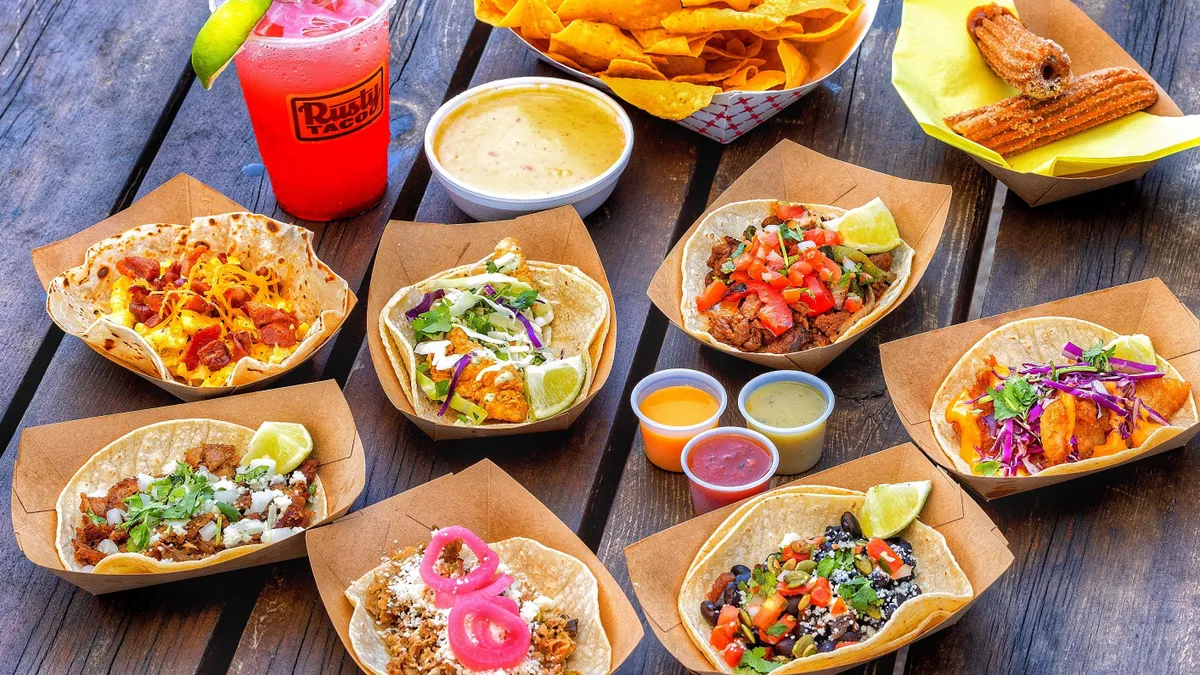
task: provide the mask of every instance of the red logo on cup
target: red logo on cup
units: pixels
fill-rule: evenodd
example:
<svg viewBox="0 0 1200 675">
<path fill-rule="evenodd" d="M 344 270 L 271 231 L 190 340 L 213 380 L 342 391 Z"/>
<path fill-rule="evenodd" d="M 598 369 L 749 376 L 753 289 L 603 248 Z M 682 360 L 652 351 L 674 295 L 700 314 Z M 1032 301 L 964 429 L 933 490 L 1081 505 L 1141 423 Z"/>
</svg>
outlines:
<svg viewBox="0 0 1200 675">
<path fill-rule="evenodd" d="M 322 141 L 340 137 L 354 132 L 368 125 L 380 116 L 387 102 L 383 68 L 381 67 L 365 79 L 345 89 L 334 92 L 307 96 L 288 96 L 297 139 L 301 141 Z"/>
</svg>

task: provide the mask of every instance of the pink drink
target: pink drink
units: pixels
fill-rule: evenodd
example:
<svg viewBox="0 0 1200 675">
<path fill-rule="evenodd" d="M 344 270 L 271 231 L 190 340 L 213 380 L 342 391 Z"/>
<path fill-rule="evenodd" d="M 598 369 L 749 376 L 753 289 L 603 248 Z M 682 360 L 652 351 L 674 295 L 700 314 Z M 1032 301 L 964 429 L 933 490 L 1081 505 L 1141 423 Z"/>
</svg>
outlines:
<svg viewBox="0 0 1200 675">
<path fill-rule="evenodd" d="M 389 10 L 395 0 L 276 0 L 237 56 L 235 62 L 261 154 L 281 208 L 302 219 L 324 221 L 352 216 L 371 207 L 385 194 L 387 176 L 387 147 L 390 139 L 388 105 Z"/>
</svg>

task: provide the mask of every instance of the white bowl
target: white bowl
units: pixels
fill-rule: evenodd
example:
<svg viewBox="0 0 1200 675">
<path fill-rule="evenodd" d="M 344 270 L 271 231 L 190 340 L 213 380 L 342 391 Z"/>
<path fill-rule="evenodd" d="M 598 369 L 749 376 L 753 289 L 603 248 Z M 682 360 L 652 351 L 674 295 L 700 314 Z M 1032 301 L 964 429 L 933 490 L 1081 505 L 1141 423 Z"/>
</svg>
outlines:
<svg viewBox="0 0 1200 675">
<path fill-rule="evenodd" d="M 633 149 L 634 135 L 631 121 L 623 108 L 607 95 L 587 85 L 556 78 L 538 77 L 521 77 L 495 81 L 469 89 L 442 105 L 431 118 L 425 132 L 424 150 L 434 175 L 447 191 L 452 201 L 463 211 L 478 221 L 501 220 L 572 204 L 581 217 L 586 217 L 607 200 L 628 163 Z M 567 190 L 536 198 L 519 198 L 481 191 L 454 178 L 438 160 L 433 147 L 436 131 L 447 115 L 470 99 L 483 93 L 510 88 L 522 88 L 530 85 L 572 89 L 581 92 L 612 110 L 625 136 L 625 146 L 619 159 L 602 174 L 583 184 Z"/>
</svg>

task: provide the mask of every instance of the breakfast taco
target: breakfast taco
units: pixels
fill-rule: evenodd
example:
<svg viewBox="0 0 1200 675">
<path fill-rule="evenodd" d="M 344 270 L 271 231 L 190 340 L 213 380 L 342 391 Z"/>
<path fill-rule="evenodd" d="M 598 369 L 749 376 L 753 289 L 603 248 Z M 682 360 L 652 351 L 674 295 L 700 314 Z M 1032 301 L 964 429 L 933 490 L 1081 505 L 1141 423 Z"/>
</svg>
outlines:
<svg viewBox="0 0 1200 675">
<path fill-rule="evenodd" d="M 610 324 L 608 297 L 601 285 L 573 266 L 527 260 L 516 239 L 506 238 L 498 243 L 494 254 L 472 265 L 459 266 L 396 292 L 381 312 L 380 331 L 389 359 L 417 415 L 429 420 L 462 425 L 516 425 L 546 419 L 567 410 L 587 396 Z"/>
<path fill-rule="evenodd" d="M 888 531 L 872 531 L 863 508 L 873 498 L 860 492 L 825 486 L 802 486 L 778 489 L 750 500 L 733 512 L 705 542 L 687 572 L 678 596 L 678 610 L 688 636 L 720 672 L 789 674 L 841 667 L 881 656 L 928 631 L 974 599 L 972 587 L 941 533 L 914 519 L 930 487 L 927 482 L 875 487 L 872 491 L 895 488 L 921 496 L 908 516 Z"/>
<path fill-rule="evenodd" d="M 309 456 L 313 440 L 301 424 L 265 422 L 258 431 L 239 425 L 213 419 L 186 419 L 153 424 L 133 431 L 104 447 L 79 468 L 60 494 L 57 504 L 56 548 L 67 570 L 112 574 L 134 574 L 178 571 L 204 567 L 245 555 L 303 531 L 326 517 L 325 491 L 317 474 L 318 460 Z"/>
<path fill-rule="evenodd" d="M 1011 322 L 988 333 L 956 363 L 935 395 L 930 413 L 937 442 L 961 473 L 988 476 L 1052 475 L 1090 470 L 1116 464 L 1160 444 L 1197 422 L 1197 409 L 1190 385 L 1171 364 L 1157 354 L 1147 335 L 1124 335 L 1088 321 L 1065 317 L 1040 317 Z"/>
<path fill-rule="evenodd" d="M 465 527 L 455 526 L 433 531 L 429 545 L 406 547 L 355 581 L 344 593 L 354 608 L 349 627 L 351 645 L 359 663 L 374 675 L 426 672 L 449 673 L 473 671 L 538 675 L 605 675 L 610 669 L 612 650 L 600 618 L 598 581 L 582 561 L 526 538 L 515 537 L 488 545 Z"/>
<path fill-rule="evenodd" d="M 701 221 L 684 246 L 681 268 L 683 287 L 681 309 L 684 329 L 695 337 L 724 351 L 788 354 L 840 342 L 868 327 L 900 299 L 912 267 L 914 250 L 901 239 L 893 218 L 879 199 L 851 211 L 831 206 L 759 200 L 731 203 L 712 212 Z"/>
<path fill-rule="evenodd" d="M 111 357 L 148 376 L 196 387 L 238 386 L 273 376 L 306 359 L 338 330 L 354 300 L 346 282 L 316 258 L 309 230 L 248 212 L 196 218 L 189 224 L 148 224 L 90 246 L 82 264 L 55 277 L 48 286 L 47 310 L 57 325 Z"/>
</svg>

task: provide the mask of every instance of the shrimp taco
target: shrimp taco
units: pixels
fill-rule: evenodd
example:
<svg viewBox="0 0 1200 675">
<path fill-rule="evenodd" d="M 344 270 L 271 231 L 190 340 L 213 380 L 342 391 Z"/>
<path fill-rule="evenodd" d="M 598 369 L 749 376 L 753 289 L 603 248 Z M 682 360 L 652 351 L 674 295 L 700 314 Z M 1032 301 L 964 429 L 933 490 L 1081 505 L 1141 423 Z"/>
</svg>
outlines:
<svg viewBox="0 0 1200 675">
<path fill-rule="evenodd" d="M 851 211 L 832 206 L 763 200 L 737 202 L 721 207 L 704 218 L 683 247 L 681 315 L 684 329 L 700 340 L 725 351 L 789 354 L 837 343 L 855 335 L 884 315 L 900 299 L 912 269 L 914 249 L 901 239 L 895 221 L 879 199 Z"/>
<path fill-rule="evenodd" d="M 374 675 L 397 673 L 455 673 L 460 672 L 519 673 L 527 675 L 606 675 L 610 669 L 612 649 L 600 617 L 597 579 L 582 561 L 521 536 L 487 544 L 465 527 L 454 526 L 434 531 L 428 545 L 406 547 L 353 583 L 344 593 L 354 608 L 349 627 L 351 646 L 360 664 Z"/>
<path fill-rule="evenodd" d="M 549 418 L 566 411 L 587 397 L 610 325 L 608 297 L 601 285 L 574 266 L 527 260 L 517 240 L 508 237 L 497 244 L 494 254 L 476 263 L 455 268 L 398 291 L 381 311 L 380 333 L 390 361 L 417 415 L 431 421 L 470 426 L 515 426 Z"/>
<path fill-rule="evenodd" d="M 326 517 L 326 496 L 317 472 L 318 460 L 310 457 L 312 439 L 302 424 L 264 423 L 259 431 L 228 422 L 209 419 L 187 419 L 153 424 L 133 431 L 104 447 L 79 468 L 60 494 L 57 504 L 56 545 L 61 562 L 67 570 L 112 574 L 171 572 L 205 567 L 248 554 L 307 529 Z M 274 448 L 282 445 L 291 449 L 283 455 Z"/>
<path fill-rule="evenodd" d="M 803 486 L 777 489 L 749 501 L 733 512 L 705 542 L 687 572 L 678 597 L 678 610 L 688 636 L 718 671 L 729 673 L 798 673 L 846 666 L 881 656 L 924 634 L 974 599 L 973 587 L 941 534 L 917 520 L 897 524 L 894 532 L 865 533 L 863 525 L 873 522 L 861 513 L 868 496 L 860 492 L 825 486 Z M 917 483 L 871 489 L 913 486 Z"/>
<path fill-rule="evenodd" d="M 1039 317 L 1012 322 L 988 333 L 955 364 L 934 397 L 929 417 L 939 445 L 961 473 L 988 476 L 1052 475 L 1092 470 L 1120 463 L 1168 440 L 1197 422 L 1197 409 L 1190 385 L 1168 361 L 1157 355 L 1150 339 L 1144 335 L 1122 335 L 1095 323 L 1067 317 Z"/>
<path fill-rule="evenodd" d="M 148 376 L 193 387 L 221 387 L 242 385 L 276 375 L 306 359 L 340 328 L 354 300 L 347 283 L 316 257 L 309 230 L 252 213 L 231 213 L 193 219 L 190 224 L 148 224 L 91 245 L 82 264 L 55 277 L 48 286 L 47 311 L 58 326 L 112 358 Z"/>
</svg>

